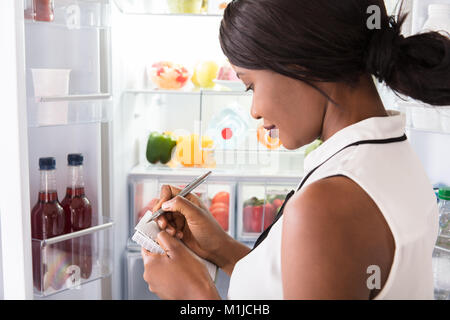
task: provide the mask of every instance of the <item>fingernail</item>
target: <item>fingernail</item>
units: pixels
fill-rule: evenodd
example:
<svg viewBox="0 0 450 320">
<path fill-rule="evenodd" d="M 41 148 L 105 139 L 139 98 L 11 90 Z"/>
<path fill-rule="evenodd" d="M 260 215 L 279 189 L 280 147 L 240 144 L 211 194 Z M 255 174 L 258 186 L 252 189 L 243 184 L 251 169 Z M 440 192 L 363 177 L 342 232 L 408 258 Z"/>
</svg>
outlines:
<svg viewBox="0 0 450 320">
<path fill-rule="evenodd" d="M 170 209 L 171 206 L 173 202 L 174 201 L 170 200 L 168 201 L 167 201 L 162 204 L 162 208 L 165 209 Z"/>
</svg>

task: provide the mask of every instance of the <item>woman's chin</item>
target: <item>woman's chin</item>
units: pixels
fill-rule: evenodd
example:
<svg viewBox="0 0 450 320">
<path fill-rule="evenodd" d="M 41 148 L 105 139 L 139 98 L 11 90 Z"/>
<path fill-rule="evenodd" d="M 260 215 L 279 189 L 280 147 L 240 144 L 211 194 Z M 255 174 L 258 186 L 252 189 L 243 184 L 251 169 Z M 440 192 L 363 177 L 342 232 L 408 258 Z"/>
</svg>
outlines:
<svg viewBox="0 0 450 320">
<path fill-rule="evenodd" d="M 296 150 L 302 147 L 307 144 L 297 141 L 288 141 L 290 140 L 284 141 L 282 139 L 283 145 L 283 147 L 288 150 Z"/>
<path fill-rule="evenodd" d="M 288 140 L 288 143 L 284 143 L 283 141 L 283 144 L 282 144 L 285 149 L 290 150 L 295 150 L 299 148 L 299 147 L 295 145 L 291 145 Z"/>
</svg>

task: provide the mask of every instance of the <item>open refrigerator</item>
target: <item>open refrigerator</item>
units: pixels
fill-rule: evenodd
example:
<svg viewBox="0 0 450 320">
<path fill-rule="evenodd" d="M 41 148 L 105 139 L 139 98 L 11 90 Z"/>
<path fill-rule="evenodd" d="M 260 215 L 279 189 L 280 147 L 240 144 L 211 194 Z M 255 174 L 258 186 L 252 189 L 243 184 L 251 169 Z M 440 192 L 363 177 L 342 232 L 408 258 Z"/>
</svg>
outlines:
<svg viewBox="0 0 450 320">
<path fill-rule="evenodd" d="M 258 140 L 260 122 L 249 117 L 252 96 L 241 87 L 218 83 L 210 89 L 197 89 L 190 80 L 181 90 L 157 89 L 151 79 L 154 62 L 171 61 L 186 67 L 190 78 L 198 62 L 214 60 L 220 67 L 226 60 L 221 51 L 218 36 L 224 1 L 209 0 L 199 13 L 173 13 L 175 0 L 53 0 L 53 21 L 43 21 L 32 16 L 33 9 L 37 0 L 7 1 L 0 3 L 1 30 L 7 30 L 5 45 L 13 50 L 2 53 L 0 82 L 5 99 L 0 126 L 2 132 L 1 147 L 9 156 L 2 159 L 0 188 L 1 266 L 4 298 L 49 299 L 158 299 L 149 290 L 142 277 L 143 265 L 139 247 L 130 240 L 135 225 L 153 199 L 157 198 L 163 183 L 181 187 L 207 170 L 213 171 L 207 181 L 195 191 L 211 210 L 220 196 L 222 218 L 219 222 L 231 236 L 250 246 L 267 225 L 288 192 L 296 187 L 302 178 L 305 148 L 289 151 L 280 146 L 269 148 Z M 83 153 L 85 160 L 85 188 L 96 218 L 95 224 L 82 232 L 59 236 L 48 241 L 32 240 L 30 226 L 30 212 L 36 201 L 39 185 L 38 158 L 49 156 L 55 157 L 59 200 L 64 196 L 67 177 L 66 158 L 68 153 Z M 171 155 L 180 161 L 152 164 L 147 160 L 146 147 L 150 132 L 176 133 L 178 137 L 201 137 L 215 133 L 224 124 L 217 121 L 225 117 L 223 111 L 240 109 L 240 121 L 244 124 L 239 139 L 231 146 L 218 143 L 223 130 L 214 139 L 213 145 L 200 143 L 200 159 L 187 164 L 176 150 Z M 434 184 L 450 184 L 450 170 L 444 159 L 450 156 L 450 135 L 440 127 L 434 130 L 420 130 L 408 122 L 408 134 Z M 87 237 L 92 244 L 92 259 L 93 271 L 89 277 L 73 279 L 73 274 L 67 275 L 70 266 L 52 253 L 52 247 Z M 65 70 L 64 92 L 39 95 L 36 84 L 39 69 Z M 48 261 L 39 287 L 33 286 L 32 263 L 32 243 L 41 247 L 41 257 Z M 410 31 L 416 21 L 423 19 L 425 1 L 407 1 L 409 9 L 415 12 L 407 27 Z M 229 277 L 219 271 L 215 281 L 221 296 L 226 298 Z M 392 93 L 380 85 L 380 91 L 387 105 L 399 109 L 403 107 Z M 59 285 L 53 285 L 58 274 L 63 278 Z M 202 160 L 204 155 L 213 161 L 207 163 Z M 388 8 L 394 8 L 393 1 L 389 1 Z"/>
</svg>

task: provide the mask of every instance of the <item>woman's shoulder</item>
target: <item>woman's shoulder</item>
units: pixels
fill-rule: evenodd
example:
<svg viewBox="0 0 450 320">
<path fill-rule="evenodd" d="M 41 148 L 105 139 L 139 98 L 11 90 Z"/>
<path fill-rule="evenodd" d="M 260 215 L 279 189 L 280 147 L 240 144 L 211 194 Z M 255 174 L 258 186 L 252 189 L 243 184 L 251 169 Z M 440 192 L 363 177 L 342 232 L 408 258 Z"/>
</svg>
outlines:
<svg viewBox="0 0 450 320">
<path fill-rule="evenodd" d="M 286 205 L 284 216 L 284 220 L 288 220 L 291 223 L 300 223 L 311 228 L 319 227 L 320 231 L 329 226 L 334 230 L 339 226 L 344 229 L 357 227 L 364 228 L 366 224 L 360 225 L 363 221 L 367 223 L 378 214 L 382 215 L 377 206 L 366 192 L 355 182 L 351 179 L 345 176 L 338 175 L 321 179 L 307 185 L 300 191 L 295 193 Z"/>
<path fill-rule="evenodd" d="M 282 257 L 289 257 L 284 264 L 283 269 L 307 270 L 303 281 L 311 281 L 311 270 L 315 270 L 314 274 L 320 274 L 315 283 L 324 282 L 320 286 L 330 287 L 329 293 L 332 294 L 332 288 L 336 286 L 344 288 L 342 292 L 356 295 L 347 298 L 357 298 L 369 294 L 366 284 L 368 266 L 373 265 L 379 266 L 382 272 L 382 284 L 386 280 L 393 260 L 395 247 L 392 234 L 382 214 L 374 202 L 360 186 L 349 178 L 342 176 L 334 176 L 316 181 L 306 186 L 298 192 L 287 202 L 283 216 L 282 247 Z M 347 279 L 353 279 L 355 283 L 350 283 Z M 287 274 L 291 271 L 284 270 Z M 314 290 L 311 285 L 309 289 Z"/>
</svg>

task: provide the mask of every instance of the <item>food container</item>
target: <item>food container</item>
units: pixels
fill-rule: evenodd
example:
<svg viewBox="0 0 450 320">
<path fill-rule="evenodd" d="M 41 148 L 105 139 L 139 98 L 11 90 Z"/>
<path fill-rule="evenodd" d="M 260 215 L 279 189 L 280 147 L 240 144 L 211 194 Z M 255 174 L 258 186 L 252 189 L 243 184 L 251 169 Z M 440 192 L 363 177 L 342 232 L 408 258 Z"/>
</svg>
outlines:
<svg viewBox="0 0 450 320">
<path fill-rule="evenodd" d="M 227 233 L 234 237 L 235 231 L 235 183 L 222 181 L 207 181 L 196 188 L 193 193 L 199 197 L 214 217 Z M 163 185 L 172 185 L 181 189 L 185 187 L 186 182 L 156 177 L 152 179 L 134 179 L 130 181 L 130 228 L 129 232 L 130 238 L 134 233 L 134 227 L 144 215 L 147 211 L 152 209 L 154 205 L 158 203 L 160 196 L 161 189 Z M 187 182 L 195 177 L 186 177 Z M 135 246 L 131 242 L 130 246 Z"/>
<path fill-rule="evenodd" d="M 71 70 L 69 69 L 31 69 L 33 79 L 34 91 L 35 97 L 50 97 L 67 96 L 69 93 L 69 82 Z M 37 113 L 37 121 L 39 125 L 56 125 L 67 124 L 68 106 L 68 101 L 59 101 L 55 102 L 51 102 L 43 104 L 38 104 L 39 109 Z"/>
<path fill-rule="evenodd" d="M 266 230 L 273 222 L 287 195 L 293 186 L 276 185 L 249 183 L 239 184 L 238 191 L 238 202 L 237 225 L 237 239 L 244 242 L 254 242 L 264 230 Z"/>
<path fill-rule="evenodd" d="M 184 87 L 188 81 L 190 76 L 188 70 L 179 64 L 177 64 L 167 61 L 162 61 L 152 65 L 149 71 L 150 78 L 153 83 L 160 89 L 171 90 L 178 90 Z"/>
<path fill-rule="evenodd" d="M 167 0 L 169 11 L 170 13 L 177 14 L 197 14 L 201 13 L 203 1 L 201 0 Z"/>
</svg>

